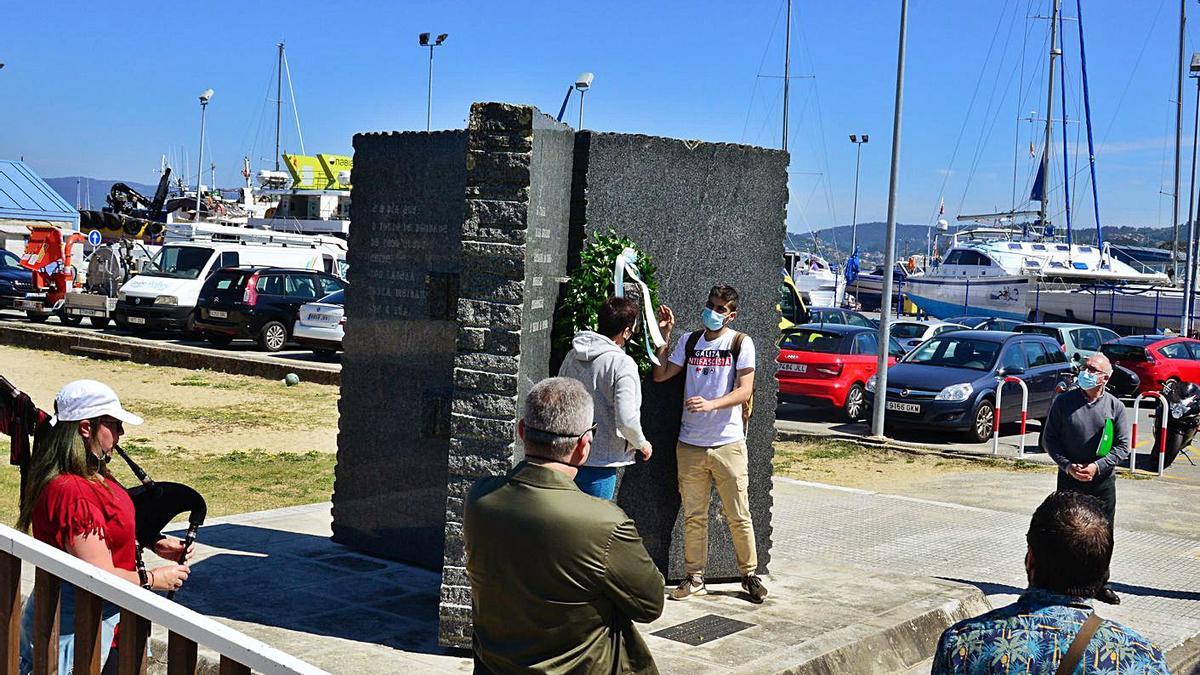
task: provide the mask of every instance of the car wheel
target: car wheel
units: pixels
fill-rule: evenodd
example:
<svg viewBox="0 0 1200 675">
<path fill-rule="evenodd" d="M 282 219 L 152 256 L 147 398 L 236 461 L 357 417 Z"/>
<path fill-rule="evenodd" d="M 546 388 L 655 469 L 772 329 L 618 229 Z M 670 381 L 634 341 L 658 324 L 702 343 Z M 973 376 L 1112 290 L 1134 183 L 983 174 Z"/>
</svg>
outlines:
<svg viewBox="0 0 1200 675">
<path fill-rule="evenodd" d="M 865 410 L 865 396 L 863 386 L 855 382 L 847 392 L 845 403 L 843 407 L 843 412 L 848 421 L 854 422 L 861 419 Z"/>
<path fill-rule="evenodd" d="M 217 333 L 206 333 L 204 337 L 210 344 L 221 347 L 227 347 L 232 341 L 233 337 L 229 335 Z"/>
<path fill-rule="evenodd" d="M 62 325 L 72 327 L 79 326 L 82 322 L 82 317 L 66 314 L 59 314 L 59 320 Z"/>
<path fill-rule="evenodd" d="M 278 352 L 283 348 L 287 341 L 288 337 L 287 328 L 281 323 L 277 321 L 269 321 L 260 329 L 258 342 L 265 351 L 272 352 Z"/>
<path fill-rule="evenodd" d="M 1161 392 L 1162 390 L 1163 395 L 1171 399 L 1178 390 L 1181 381 L 1176 377 L 1172 377 L 1163 382 Z"/>
<path fill-rule="evenodd" d="M 48 320 L 48 315 L 34 312 L 30 312 L 26 311 L 27 319 L 32 323 L 44 323 Z"/>
<path fill-rule="evenodd" d="M 110 324 L 110 319 L 106 317 L 90 317 L 89 321 L 92 327 L 99 329 L 105 328 Z"/>
<path fill-rule="evenodd" d="M 967 433 L 968 438 L 973 442 L 978 443 L 984 443 L 992 437 L 995 414 L 994 404 L 989 400 L 984 400 L 980 405 L 976 412 L 971 426 Z"/>
</svg>

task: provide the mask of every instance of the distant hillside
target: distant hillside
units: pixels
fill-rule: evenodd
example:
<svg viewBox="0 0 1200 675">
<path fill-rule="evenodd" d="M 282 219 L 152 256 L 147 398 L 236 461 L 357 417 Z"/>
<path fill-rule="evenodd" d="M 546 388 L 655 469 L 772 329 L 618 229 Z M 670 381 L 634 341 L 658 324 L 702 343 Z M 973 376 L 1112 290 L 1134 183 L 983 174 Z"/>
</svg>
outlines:
<svg viewBox="0 0 1200 675">
<path fill-rule="evenodd" d="M 103 179 L 75 176 L 48 178 L 44 180 L 69 203 L 86 209 L 89 203 L 89 195 L 91 208 L 98 211 L 106 205 L 106 199 L 113 184 L 119 182 L 123 182 L 148 197 L 152 197 L 158 185 L 151 185 L 130 181 Z M 77 188 L 80 204 L 76 205 L 77 193 Z"/>
</svg>

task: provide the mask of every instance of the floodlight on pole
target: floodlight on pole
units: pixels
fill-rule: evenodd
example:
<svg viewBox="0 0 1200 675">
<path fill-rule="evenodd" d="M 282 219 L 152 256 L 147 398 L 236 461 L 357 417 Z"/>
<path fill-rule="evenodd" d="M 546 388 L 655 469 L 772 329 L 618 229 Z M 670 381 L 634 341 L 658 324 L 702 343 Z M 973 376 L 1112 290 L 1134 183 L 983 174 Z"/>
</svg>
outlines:
<svg viewBox="0 0 1200 675">
<path fill-rule="evenodd" d="M 210 88 L 205 90 L 199 95 L 199 99 L 201 106 L 201 128 L 197 175 L 195 221 L 199 221 L 200 217 L 201 199 L 201 188 L 205 132 L 206 110 L 208 104 L 214 93 L 213 89 Z"/>
<path fill-rule="evenodd" d="M 584 114 L 584 95 L 590 88 L 594 79 L 594 74 L 591 72 L 582 72 L 577 78 L 574 86 L 580 93 L 580 99 L 579 122 L 578 130 L 583 130 Z"/>
<path fill-rule="evenodd" d="M 431 33 L 427 32 L 419 33 L 418 39 L 420 46 L 429 48 L 428 86 L 427 99 L 427 131 L 431 131 L 432 82 L 433 66 L 434 48 L 442 45 L 448 36 L 447 32 L 439 34 L 431 41 Z"/>
<path fill-rule="evenodd" d="M 861 160 L 861 146 L 869 141 L 869 136 L 866 134 L 862 134 L 860 139 L 858 134 L 849 134 L 850 141 L 856 145 L 856 165 L 854 195 L 852 217 L 852 240 L 850 252 L 852 256 L 856 250 L 857 240 L 857 205 L 859 189 L 859 172 Z"/>
</svg>

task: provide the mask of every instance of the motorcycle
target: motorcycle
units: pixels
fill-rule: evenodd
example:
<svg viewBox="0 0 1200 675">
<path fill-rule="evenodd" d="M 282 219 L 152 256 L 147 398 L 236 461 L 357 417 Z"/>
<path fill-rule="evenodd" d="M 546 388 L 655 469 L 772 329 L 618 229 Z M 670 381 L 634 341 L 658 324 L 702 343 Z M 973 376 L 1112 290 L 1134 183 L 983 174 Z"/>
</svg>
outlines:
<svg viewBox="0 0 1200 675">
<path fill-rule="evenodd" d="M 1165 450 L 1162 446 L 1161 420 L 1155 420 L 1154 447 L 1149 454 L 1138 454 L 1134 463 L 1138 470 L 1157 472 L 1160 451 L 1163 455 L 1163 468 L 1170 467 L 1180 452 L 1185 452 L 1200 428 L 1200 387 L 1193 383 L 1187 383 L 1180 387 L 1176 387 L 1165 394 L 1168 402 L 1168 418 L 1165 422 L 1167 426 Z"/>
</svg>

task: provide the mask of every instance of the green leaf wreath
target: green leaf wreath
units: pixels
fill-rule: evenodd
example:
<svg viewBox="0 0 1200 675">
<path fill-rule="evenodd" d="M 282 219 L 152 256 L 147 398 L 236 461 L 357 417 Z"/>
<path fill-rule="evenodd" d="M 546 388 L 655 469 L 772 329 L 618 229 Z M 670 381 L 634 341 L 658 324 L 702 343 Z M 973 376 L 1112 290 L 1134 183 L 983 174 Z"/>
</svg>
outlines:
<svg viewBox="0 0 1200 675">
<path fill-rule="evenodd" d="M 580 330 L 595 330 L 599 309 L 606 299 L 612 295 L 614 260 L 626 248 L 631 248 L 638 252 L 637 268 L 643 281 L 648 287 L 654 308 L 658 306 L 658 298 L 655 266 L 632 240 L 609 230 L 591 237 L 580 254 L 580 266 L 572 271 L 556 312 L 553 349 L 563 355 L 571 349 L 571 340 Z M 652 366 L 645 349 L 646 332 L 640 321 L 638 330 L 627 344 L 626 351 L 635 361 L 643 378 L 648 374 Z M 628 294 L 641 305 L 642 299 Z"/>
</svg>

